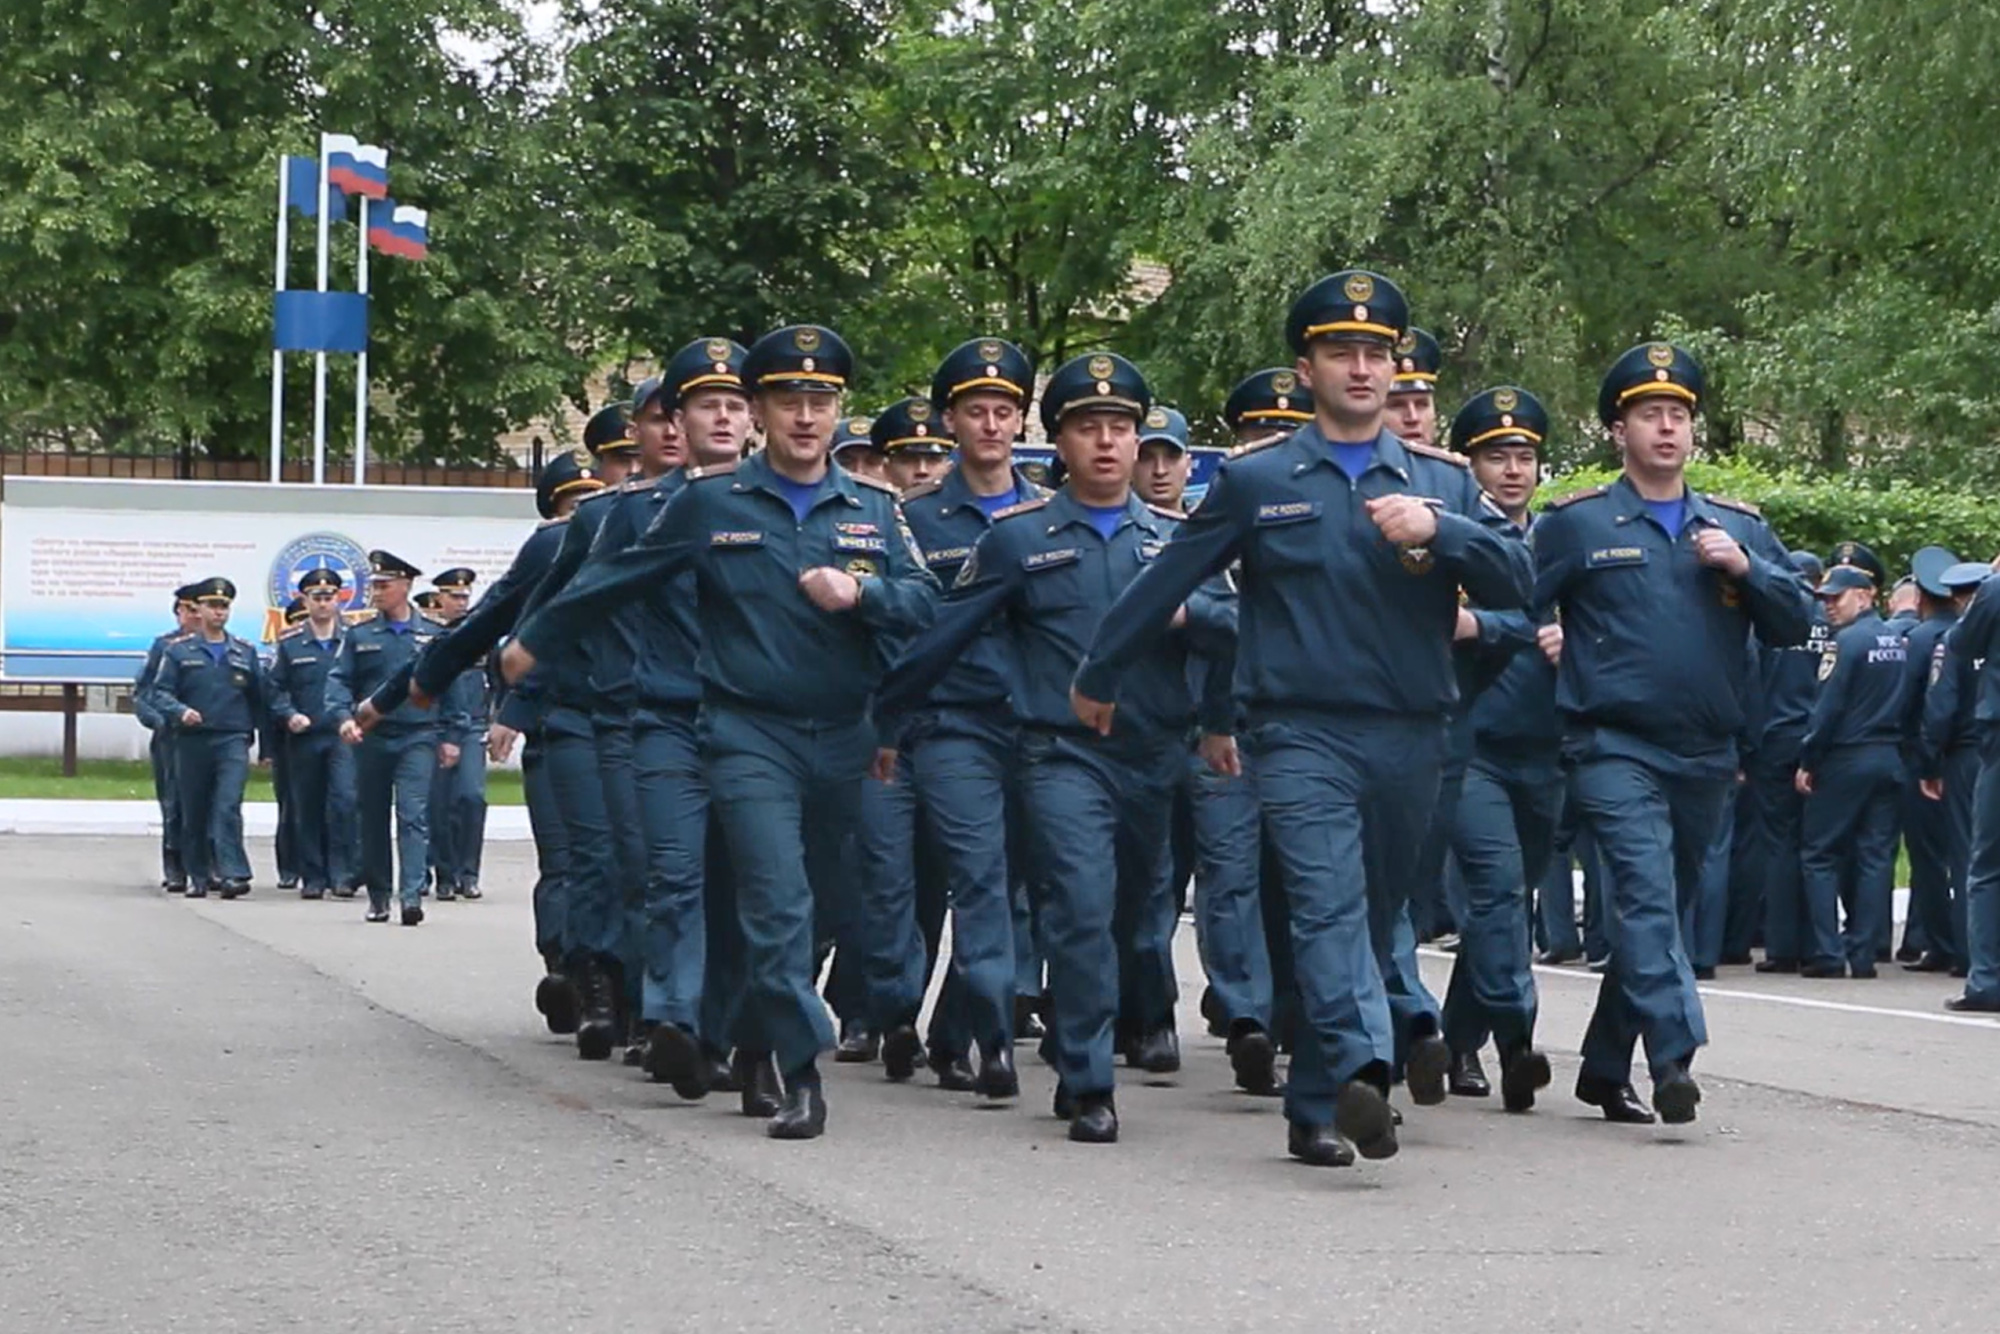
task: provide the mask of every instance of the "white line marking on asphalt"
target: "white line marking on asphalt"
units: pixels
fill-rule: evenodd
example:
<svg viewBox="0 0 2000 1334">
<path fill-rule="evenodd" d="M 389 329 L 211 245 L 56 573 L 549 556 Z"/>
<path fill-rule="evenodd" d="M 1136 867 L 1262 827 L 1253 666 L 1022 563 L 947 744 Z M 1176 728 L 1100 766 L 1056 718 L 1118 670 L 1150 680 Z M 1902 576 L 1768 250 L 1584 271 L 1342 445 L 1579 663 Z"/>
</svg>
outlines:
<svg viewBox="0 0 2000 1334">
<path fill-rule="evenodd" d="M 1952 1026 L 1977 1028 L 2000 1033 L 2000 1015 L 1992 1017 L 1928 1012 L 1740 990 L 1698 983 L 1697 990 L 1704 996 L 1791 1006 L 1801 1008 L 1900 1019 L 1909 1019 Z M 1556 966 L 1533 965 L 1533 971 L 1540 976 L 1558 977 L 1597 984 L 1602 975 L 1588 971 Z M 1418 953 L 1431 958 L 1448 961 L 1456 957 L 1452 954 L 1422 946 Z"/>
</svg>

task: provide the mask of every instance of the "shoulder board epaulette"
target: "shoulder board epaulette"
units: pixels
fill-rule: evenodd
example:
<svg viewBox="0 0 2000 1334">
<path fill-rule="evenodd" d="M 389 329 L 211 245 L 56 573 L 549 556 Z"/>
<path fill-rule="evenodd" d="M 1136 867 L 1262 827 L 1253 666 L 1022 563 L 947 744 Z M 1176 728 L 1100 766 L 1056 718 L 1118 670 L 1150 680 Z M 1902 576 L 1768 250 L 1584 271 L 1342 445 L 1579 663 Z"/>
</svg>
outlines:
<svg viewBox="0 0 2000 1334">
<path fill-rule="evenodd" d="M 691 468 L 686 471 L 686 480 L 691 483 L 709 478 L 729 475 L 734 473 L 740 464 L 737 460 Z"/>
<path fill-rule="evenodd" d="M 942 480 L 922 484 L 903 493 L 902 497 L 905 501 L 916 499 L 936 493 L 942 488 Z"/>
<path fill-rule="evenodd" d="M 657 478 L 633 476 L 620 485 L 619 491 L 626 493 L 636 493 L 652 489 L 658 480 Z"/>
<path fill-rule="evenodd" d="M 1229 451 L 1227 458 L 1231 460 L 1266 451 L 1289 441 L 1292 437 L 1287 434 L 1280 434 L 1252 444 L 1236 447 Z"/>
<path fill-rule="evenodd" d="M 380 614 L 379 609 L 373 608 L 366 608 L 358 612 L 348 614 L 348 624 L 353 625 L 358 625 L 377 618 Z"/>
<path fill-rule="evenodd" d="M 542 521 L 537 525 L 538 529 L 543 529 L 569 522 L 570 514 L 565 514 L 561 516 L 549 518 Z"/>
<path fill-rule="evenodd" d="M 897 488 L 889 482 L 880 479 L 857 473 L 851 473 L 848 478 L 855 482 L 889 494 L 893 497 L 899 494 Z"/>
<path fill-rule="evenodd" d="M 1716 495 L 1707 495 L 1703 497 L 1710 503 L 1753 516 L 1761 518 L 1761 511 L 1759 507 L 1751 503 L 1737 499 Z"/>
<path fill-rule="evenodd" d="M 191 631 L 178 634 L 169 638 L 166 642 L 170 644 L 178 644 L 196 638 L 196 632 Z"/>
<path fill-rule="evenodd" d="M 299 624 L 288 627 L 280 632 L 279 639 L 288 639 L 298 637 L 304 634 L 309 629 L 309 622 L 303 622 Z"/>
<path fill-rule="evenodd" d="M 994 521 L 1036 511 L 1045 507 L 1049 502 L 1048 497 L 1040 497 L 998 509 L 991 517 Z"/>
<path fill-rule="evenodd" d="M 1147 503 L 1147 509 L 1155 516 L 1176 521 L 1184 521 L 1187 516 L 1184 511 Z"/>
<path fill-rule="evenodd" d="M 1408 451 L 1466 468 L 1470 466 L 1470 458 L 1444 448 L 1406 440 L 1402 443 Z"/>
<path fill-rule="evenodd" d="M 1549 502 L 1546 508 L 1550 510 L 1557 510 L 1582 500 L 1593 498 L 1607 494 L 1609 487 L 1597 486 L 1574 492 Z"/>
<path fill-rule="evenodd" d="M 579 506 L 620 494 L 623 489 L 623 484 L 618 487 L 609 487 L 601 488 L 582 497 L 576 502 Z"/>
</svg>

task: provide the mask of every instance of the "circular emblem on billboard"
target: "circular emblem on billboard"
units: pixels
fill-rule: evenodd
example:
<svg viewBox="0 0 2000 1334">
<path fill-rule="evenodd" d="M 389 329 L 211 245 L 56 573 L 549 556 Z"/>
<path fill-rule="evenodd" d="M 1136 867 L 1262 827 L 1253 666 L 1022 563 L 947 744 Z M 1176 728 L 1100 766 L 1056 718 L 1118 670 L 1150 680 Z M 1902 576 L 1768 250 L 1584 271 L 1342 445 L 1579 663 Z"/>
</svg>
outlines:
<svg viewBox="0 0 2000 1334">
<path fill-rule="evenodd" d="M 360 573 L 368 568 L 367 551 L 349 537 L 333 532 L 314 532 L 295 538 L 280 549 L 273 561 L 268 579 L 267 598 L 269 607 L 281 609 L 298 593 L 299 579 L 310 570 L 329 568 L 341 578 L 341 606 L 344 611 L 361 610 L 366 604 L 366 580 Z"/>
</svg>

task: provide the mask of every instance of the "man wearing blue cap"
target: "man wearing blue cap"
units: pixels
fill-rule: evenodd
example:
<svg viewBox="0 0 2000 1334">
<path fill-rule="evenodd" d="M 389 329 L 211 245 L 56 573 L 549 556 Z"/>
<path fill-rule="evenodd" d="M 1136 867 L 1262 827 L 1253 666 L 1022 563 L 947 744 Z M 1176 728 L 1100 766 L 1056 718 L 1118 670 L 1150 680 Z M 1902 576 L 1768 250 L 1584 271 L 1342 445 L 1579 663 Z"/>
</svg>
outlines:
<svg viewBox="0 0 2000 1334">
<path fill-rule="evenodd" d="M 1436 404 L 1436 386 L 1442 366 L 1442 349 L 1435 337 L 1423 329 L 1413 327 L 1406 330 L 1396 347 L 1396 372 L 1391 384 L 1386 422 L 1389 429 L 1406 441 L 1427 445 L 1438 444 L 1438 414 Z"/>
<path fill-rule="evenodd" d="M 1926 772 L 1922 728 L 1930 680 L 1942 657 L 1944 636 L 1956 624 L 1957 612 L 1944 572 L 1961 563 L 1949 549 L 1934 545 L 1921 548 L 1912 556 L 1910 578 L 1917 595 L 1916 620 L 1906 628 L 1911 697 L 1902 737 L 1905 783 L 1902 799 L 1902 833 L 1910 867 L 1909 900 L 1905 929 L 1898 957 L 1908 971 L 1947 972 L 1956 953 L 1950 865 L 1949 812 L 1943 803 L 1927 800 L 1920 790 Z"/>
<path fill-rule="evenodd" d="M 1403 898 L 1437 793 L 1445 716 L 1457 697 L 1449 648 L 1462 588 L 1496 611 L 1524 604 L 1530 561 L 1521 542 L 1485 527 L 1478 515 L 1491 512 L 1462 457 L 1399 439 L 1384 426 L 1396 346 L 1408 325 L 1401 289 L 1377 274 L 1351 269 L 1316 282 L 1293 306 L 1287 326 L 1300 378 L 1311 390 L 1316 419 L 1282 441 L 1243 451 L 1221 465 L 1203 503 L 1105 618 L 1073 684 L 1073 705 L 1083 722 L 1103 733 L 1113 727 L 1120 681 L 1139 667 L 1190 593 L 1240 559 L 1241 620 L 1234 689 L 1245 710 L 1264 828 L 1287 888 L 1302 1012 L 1286 1096 L 1289 1153 L 1320 1166 L 1390 1156 L 1398 1145 L 1387 1091 L 1401 1055 L 1413 1097 L 1424 1105 L 1443 1101 L 1449 1057 L 1434 1002 L 1418 978 Z M 1222 745 L 1214 759 L 1232 771 L 1234 745 Z"/>
<path fill-rule="evenodd" d="M 1875 978 L 1882 923 L 1890 911 L 1903 775 L 1900 744 L 1913 687 L 1904 635 L 1884 622 L 1875 609 L 1876 583 L 1863 568 L 1843 563 L 1829 570 L 1818 591 L 1835 635 L 1820 668 L 1821 687 L 1800 752 L 1796 786 L 1807 798 L 1801 832 L 1801 868 L 1809 931 L 1799 974 L 1812 978 Z"/>
<path fill-rule="evenodd" d="M 1990 670 L 1996 651 L 2000 651 L 2000 581 L 1989 577 L 1977 585 L 1957 626 L 1946 636 L 1947 651 L 1938 686 L 1951 682 L 1951 693 L 1942 692 L 1937 711 L 1970 712 L 1979 758 L 1969 811 L 1970 849 L 1965 881 L 1963 965 L 1966 984 L 1962 994 L 1947 1001 L 1946 1008 L 1959 1012 L 2000 1013 L 2000 674 Z M 1962 786 L 1958 770 L 1947 770 L 1943 780 L 1926 779 L 1935 794 L 1949 801 L 1954 786 Z M 1943 578 L 1956 588 L 1969 585 L 1971 570 L 1954 566 Z"/>
<path fill-rule="evenodd" d="M 728 851 L 743 936 L 746 980 L 739 1023 L 739 1049 L 774 1056 L 784 1081 L 783 1102 L 766 1129 L 773 1139 L 808 1139 L 823 1134 L 827 1111 L 816 1058 L 834 1045 L 834 1033 L 813 984 L 816 898 L 834 913 L 853 901 L 847 843 L 874 743 L 867 708 L 887 647 L 929 623 L 937 591 L 889 489 L 831 468 L 828 455 L 853 357 L 837 334 L 818 325 L 793 325 L 766 334 L 744 357 L 741 375 L 767 446 L 739 463 L 693 469 L 636 545 L 582 571 L 565 591 L 528 618 L 503 656 L 503 672 L 513 681 L 621 602 L 690 570 L 695 578 L 702 698 L 699 725 L 706 783 Z"/>
<path fill-rule="evenodd" d="M 1058 367 L 1044 391 L 1040 413 L 1065 465 L 1066 482 L 1057 495 L 1001 510 L 961 567 L 935 627 L 912 645 L 884 686 L 878 707 L 887 718 L 902 714 L 945 677 L 967 648 L 989 631 L 1003 638 L 1019 666 L 1012 704 L 1021 724 L 1021 783 L 1048 962 L 1052 1014 L 1043 1052 L 1059 1073 L 1055 1110 L 1077 1143 L 1111 1143 L 1119 1137 L 1113 1050 L 1122 994 L 1140 1031 L 1169 1034 L 1176 992 L 1170 944 L 1174 913 L 1168 886 L 1167 824 L 1172 785 L 1183 766 L 1186 733 L 1195 720 L 1187 673 L 1187 651 L 1197 641 L 1225 651 L 1229 632 L 1226 590 L 1211 589 L 1175 619 L 1187 628 L 1128 682 L 1118 728 L 1099 737 L 1079 726 L 1064 690 L 1085 645 L 1116 597 L 1157 555 L 1176 523 L 1135 496 L 1130 482 L 1151 394 L 1140 371 L 1123 357 L 1097 353 Z M 1004 1046 L 981 1047 L 984 1062 L 1007 1061 Z"/>
<path fill-rule="evenodd" d="M 1916 763 L 1921 797 L 1942 807 L 1947 871 L 1950 896 L 1950 933 L 1942 945 L 1950 952 L 1942 970 L 1933 959 L 1922 971 L 1945 971 L 1958 979 L 1968 976 L 1967 925 L 1969 870 L 1975 793 L 1979 774 L 1982 730 L 1976 715 L 1979 696 L 1978 665 L 1958 649 L 1959 627 L 1970 602 L 1993 571 L 1979 562 L 1963 562 L 1943 570 L 1939 581 L 1948 589 L 1957 621 L 1937 643 L 1928 672 Z"/>
<path fill-rule="evenodd" d="M 1629 349 L 1600 383 L 1599 416 L 1624 457 L 1619 480 L 1554 502 L 1534 528 L 1537 618 L 1555 608 L 1561 622 L 1540 628 L 1545 653 L 1558 661 L 1557 701 L 1574 799 L 1605 861 L 1613 947 L 1584 1044 L 1576 1095 L 1615 1122 L 1652 1122 L 1629 1082 L 1634 1042 L 1644 1039 L 1658 1115 L 1673 1124 L 1693 1121 L 1701 1094 L 1690 1067 L 1707 1034 L 1679 916 L 1694 896 L 1736 773 L 1750 689 L 1750 633 L 1772 646 L 1798 642 L 1811 627 L 1811 598 L 1779 542 L 1752 506 L 1694 492 L 1684 481 L 1705 381 L 1700 364 L 1682 348 L 1658 341 Z"/>
<path fill-rule="evenodd" d="M 1762 707 L 1743 770 L 1754 822 L 1745 878 L 1763 887 L 1764 958 L 1754 965 L 1759 974 L 1790 974 L 1799 971 L 1808 927 L 1799 862 L 1800 832 L 1805 802 L 1795 783 L 1800 745 L 1818 695 L 1820 662 L 1831 644 L 1831 628 L 1826 619 L 1824 605 L 1816 598 L 1807 638 L 1793 645 L 1770 645 L 1757 638 L 1758 672 L 1754 693 Z M 1824 576 L 1824 564 L 1816 554 L 1801 551 L 1788 553 L 1792 566 L 1806 585 L 1817 588 Z"/>
<path fill-rule="evenodd" d="M 132 695 L 135 717 L 151 734 L 149 752 L 156 796 L 162 819 L 162 888 L 169 893 L 184 893 L 189 885 L 180 849 L 179 836 L 178 785 L 173 766 L 175 720 L 152 708 L 151 691 L 167 644 L 200 630 L 201 614 L 192 594 L 193 584 L 175 590 L 173 602 L 177 628 L 156 637 L 135 680 Z"/>
<path fill-rule="evenodd" d="M 180 852 L 189 879 L 188 898 L 205 897 L 212 886 L 227 900 L 249 893 L 250 870 L 242 839 L 242 792 L 248 776 L 250 738 L 263 727 L 266 683 L 259 657 L 249 642 L 228 633 L 226 627 L 237 588 L 228 578 L 214 577 L 184 589 L 200 611 L 200 628 L 174 638 L 163 648 L 158 671 L 150 686 L 149 707 L 175 726 L 175 771 L 179 790 Z"/>
<path fill-rule="evenodd" d="M 345 632 L 340 613 L 344 590 L 342 576 L 330 568 L 306 571 L 298 583 L 307 608 L 304 622 L 283 634 L 275 647 L 271 669 L 271 720 L 286 733 L 288 775 L 296 814 L 302 898 L 317 899 L 350 885 L 354 876 L 356 783 L 353 752 L 338 738 L 336 722 L 327 704 L 328 683 Z"/>
</svg>

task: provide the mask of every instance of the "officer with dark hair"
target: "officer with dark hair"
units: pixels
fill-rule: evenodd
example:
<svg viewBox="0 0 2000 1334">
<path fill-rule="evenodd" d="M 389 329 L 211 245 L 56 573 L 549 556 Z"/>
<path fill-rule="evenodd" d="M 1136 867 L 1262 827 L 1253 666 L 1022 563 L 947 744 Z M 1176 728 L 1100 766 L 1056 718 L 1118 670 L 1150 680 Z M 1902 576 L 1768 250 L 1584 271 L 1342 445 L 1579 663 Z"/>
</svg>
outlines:
<svg viewBox="0 0 2000 1334">
<path fill-rule="evenodd" d="M 259 731 L 264 712 L 265 682 L 259 655 L 251 644 L 226 632 L 236 588 L 231 580 L 216 576 L 183 589 L 200 610 L 200 629 L 173 638 L 163 649 L 158 671 L 150 686 L 149 707 L 175 726 L 175 771 L 179 794 L 180 852 L 189 880 L 188 897 L 204 897 L 212 886 L 227 900 L 249 893 L 251 873 L 243 844 L 241 799 L 248 774 L 250 740 Z"/>
<path fill-rule="evenodd" d="M 1394 1154 L 1398 1144 L 1387 1091 L 1401 1056 L 1413 1098 L 1427 1106 L 1444 1100 L 1449 1057 L 1434 1002 L 1419 979 L 1403 898 L 1438 789 L 1445 715 L 1457 698 L 1449 647 L 1462 587 L 1482 605 L 1501 611 L 1525 602 L 1529 555 L 1519 540 L 1486 528 L 1478 516 L 1492 513 L 1462 457 L 1396 438 L 1384 425 L 1407 309 L 1401 290 L 1380 275 L 1350 269 L 1319 281 L 1295 302 L 1287 325 L 1301 379 L 1311 390 L 1316 419 L 1286 439 L 1242 451 L 1221 465 L 1202 504 L 1105 618 L 1073 685 L 1073 706 L 1086 724 L 1104 732 L 1113 725 L 1119 681 L 1145 660 L 1177 609 L 1200 584 L 1240 559 L 1240 621 L 1235 692 L 1244 707 L 1264 826 L 1286 884 L 1303 1009 L 1286 1095 L 1289 1152 L 1307 1162 L 1329 1166 Z M 1233 771 L 1232 745 L 1222 745 L 1214 758 Z M 1342 630 L 1356 623 L 1372 627 L 1364 641 Z"/>
</svg>

